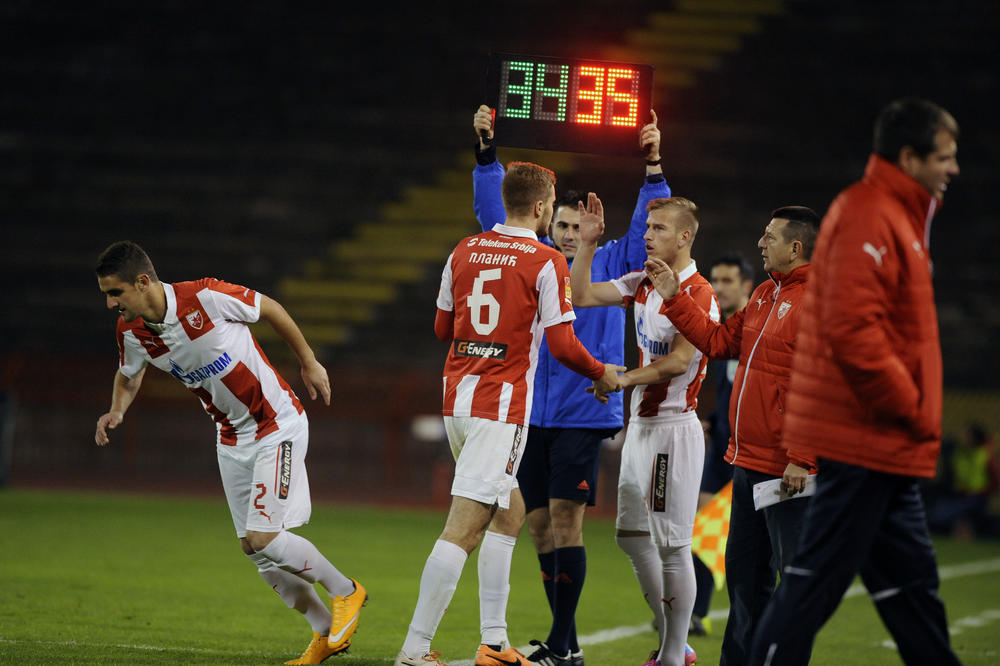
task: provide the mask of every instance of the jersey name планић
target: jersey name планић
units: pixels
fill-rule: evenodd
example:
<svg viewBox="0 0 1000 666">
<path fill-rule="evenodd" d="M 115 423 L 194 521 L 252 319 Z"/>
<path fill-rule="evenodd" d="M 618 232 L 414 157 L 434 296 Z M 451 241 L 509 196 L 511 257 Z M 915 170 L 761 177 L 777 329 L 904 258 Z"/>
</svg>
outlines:
<svg viewBox="0 0 1000 666">
<path fill-rule="evenodd" d="M 453 251 L 444 267 L 437 303 L 438 309 L 454 313 L 453 338 L 443 373 L 443 414 L 447 416 L 472 416 L 516 424 L 527 424 L 531 408 L 534 376 L 540 342 L 544 328 L 574 320 L 568 267 L 563 254 L 538 241 L 533 231 L 497 224 L 492 230 L 463 239 Z"/>
</svg>

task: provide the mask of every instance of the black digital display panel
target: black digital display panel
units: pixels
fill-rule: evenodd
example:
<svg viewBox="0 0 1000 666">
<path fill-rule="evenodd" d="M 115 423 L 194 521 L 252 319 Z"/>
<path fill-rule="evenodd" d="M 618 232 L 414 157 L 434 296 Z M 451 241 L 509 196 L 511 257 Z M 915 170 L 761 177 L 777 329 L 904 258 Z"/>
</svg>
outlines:
<svg viewBox="0 0 1000 666">
<path fill-rule="evenodd" d="M 487 104 L 495 110 L 495 140 L 498 145 L 550 150 L 597 153 L 639 154 L 638 130 L 650 121 L 649 111 L 652 107 L 653 69 L 651 65 L 579 59 L 494 53 L 490 57 L 487 81 Z"/>
</svg>

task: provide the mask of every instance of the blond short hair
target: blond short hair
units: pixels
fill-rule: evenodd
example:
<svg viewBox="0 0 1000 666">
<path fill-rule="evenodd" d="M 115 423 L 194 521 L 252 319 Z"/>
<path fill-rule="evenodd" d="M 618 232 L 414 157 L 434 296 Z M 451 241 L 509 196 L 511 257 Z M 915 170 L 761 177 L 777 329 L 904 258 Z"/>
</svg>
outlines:
<svg viewBox="0 0 1000 666">
<path fill-rule="evenodd" d="M 554 172 L 539 165 L 527 162 L 513 162 L 508 165 L 505 177 L 502 182 L 502 198 L 507 215 L 521 217 L 529 215 L 536 202 L 548 199 L 550 188 L 554 187 L 556 180 Z"/>
<path fill-rule="evenodd" d="M 696 235 L 699 227 L 699 221 L 696 215 L 698 208 L 695 203 L 683 197 L 655 198 L 648 203 L 646 209 L 648 214 L 656 210 L 665 209 L 670 213 L 678 231 L 689 230 L 691 234 L 691 242 Z"/>
</svg>

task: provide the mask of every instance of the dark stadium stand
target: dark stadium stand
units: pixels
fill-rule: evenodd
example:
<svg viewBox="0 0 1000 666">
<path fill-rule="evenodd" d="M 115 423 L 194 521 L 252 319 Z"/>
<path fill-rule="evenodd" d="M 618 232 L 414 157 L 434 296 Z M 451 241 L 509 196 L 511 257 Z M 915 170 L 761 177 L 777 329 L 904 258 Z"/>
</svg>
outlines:
<svg viewBox="0 0 1000 666">
<path fill-rule="evenodd" d="M 476 9 L 429 3 L 306 7 L 258 0 L 233 7 L 181 0 L 136 3 L 115 0 L 101 3 L 1 3 L 0 190 L 5 247 L 0 276 L 8 287 L 0 321 L 2 388 L 21 400 L 14 471 L 41 473 L 53 458 L 101 470 L 157 473 L 189 445 L 150 457 L 147 451 L 172 444 L 157 426 L 175 424 L 174 406 L 202 440 L 211 433 L 189 395 L 154 381 L 140 413 L 158 434 L 136 455 L 136 429 L 125 452 L 94 452 L 81 434 L 105 406 L 114 365 L 113 321 L 96 287 L 91 266 L 110 241 L 128 237 L 146 246 L 166 281 L 212 275 L 247 284 L 284 301 L 306 331 L 334 375 L 335 419 L 315 424 L 333 448 L 313 463 L 331 480 L 407 492 L 398 468 L 346 470 L 333 455 L 428 463 L 434 456 L 407 433 L 411 414 L 436 411 L 444 347 L 432 336 L 434 301 L 442 262 L 458 237 L 476 231 L 471 204 L 471 114 L 483 99 L 486 58 L 489 51 L 594 57 L 655 63 L 665 171 L 674 191 L 699 203 L 703 225 L 693 254 L 704 264 L 725 250 L 739 249 L 750 255 L 771 209 L 798 202 L 823 212 L 836 192 L 862 174 L 876 111 L 898 95 L 928 96 L 952 111 L 964 130 L 958 148 L 962 172 L 935 224 L 932 243 L 947 389 L 995 389 L 1000 362 L 995 346 L 1000 337 L 1000 273 L 995 267 L 1000 231 L 986 197 L 1000 190 L 1000 131 L 991 111 L 1000 83 L 995 62 L 1000 22 L 997 2 L 886 2 L 798 0 L 630 0 L 578 3 L 572 15 L 530 0 L 494 4 L 495 17 Z M 559 165 L 560 185 L 596 189 L 608 205 L 609 237 L 623 232 L 642 173 L 639 159 L 562 154 L 533 156 Z M 49 418 L 48 407 L 73 382 L 63 417 Z M 213 455 L 201 439 L 190 446 L 200 464 Z M 281 361 L 283 348 L 264 333 L 267 350 Z"/>
<path fill-rule="evenodd" d="M 306 9 L 259 1 L 243 4 L 239 12 L 192 2 L 102 3 L 100 9 L 71 3 L 5 4 L 0 10 L 7 37 L 0 49 L 0 67 L 6 92 L 0 101 L 0 192 L 9 246 L 18 248 L 3 265 L 4 277 L 9 283 L 29 269 L 33 274 L 0 317 L 5 341 L 18 347 L 78 353 L 105 348 L 110 318 L 100 312 L 90 270 L 95 255 L 111 240 L 128 237 L 146 245 L 166 279 L 194 277 L 209 272 L 272 292 L 280 278 L 302 273 L 303 263 L 377 213 L 380 204 L 399 198 L 404 186 L 429 182 L 468 142 L 465 119 L 480 99 L 486 52 L 501 40 L 512 48 L 546 41 L 553 17 L 528 2 L 505 3 L 505 15 L 488 21 L 485 35 L 475 33 L 482 19 L 469 11 L 394 6 Z M 73 340 L 46 332 L 50 325 L 26 315 L 48 305 L 76 324 Z M 516 12 L 530 12 L 537 20 L 521 22 Z"/>
</svg>

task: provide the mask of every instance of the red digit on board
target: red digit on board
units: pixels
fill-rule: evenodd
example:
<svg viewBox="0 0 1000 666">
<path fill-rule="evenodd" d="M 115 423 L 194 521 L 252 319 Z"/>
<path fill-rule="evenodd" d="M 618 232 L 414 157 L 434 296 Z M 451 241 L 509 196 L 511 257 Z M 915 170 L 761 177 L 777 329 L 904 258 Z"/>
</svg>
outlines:
<svg viewBox="0 0 1000 666">
<path fill-rule="evenodd" d="M 581 66 L 577 73 L 577 102 L 576 106 L 577 112 L 573 118 L 574 122 L 586 124 L 601 124 L 604 94 L 605 68 L 593 66 Z M 593 102 L 592 114 L 579 113 L 580 100 L 588 100 Z M 594 89 L 583 89 L 580 85 L 584 77 L 594 77 Z"/>
<path fill-rule="evenodd" d="M 610 106 L 609 111 L 611 125 L 632 127 L 637 126 L 639 101 L 638 96 L 639 72 L 626 68 L 610 68 L 608 72 L 607 92 Z M 615 115 L 616 103 L 627 104 L 627 111 L 622 115 Z M 622 81 L 624 90 L 619 90 L 618 82 Z"/>
</svg>

